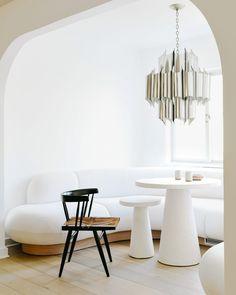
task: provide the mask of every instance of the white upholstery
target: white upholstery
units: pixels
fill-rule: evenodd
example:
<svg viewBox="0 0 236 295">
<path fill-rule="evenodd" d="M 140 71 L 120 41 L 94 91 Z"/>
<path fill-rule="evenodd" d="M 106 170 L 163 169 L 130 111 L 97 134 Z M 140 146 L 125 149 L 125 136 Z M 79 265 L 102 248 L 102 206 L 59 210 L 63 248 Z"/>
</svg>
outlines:
<svg viewBox="0 0 236 295">
<path fill-rule="evenodd" d="M 82 187 L 99 187 L 99 197 L 103 198 L 106 197 L 134 195 L 142 194 L 151 195 L 156 195 L 165 196 L 165 190 L 161 189 L 154 189 L 137 187 L 135 184 L 136 180 L 144 178 L 167 177 L 174 177 L 174 171 L 178 168 L 168 167 L 141 167 L 143 168 L 137 167 L 133 168 L 107 169 L 92 169 L 80 170 L 76 172 L 78 177 L 79 185 Z M 217 178 L 221 180 L 222 184 L 221 186 L 203 190 L 201 189 L 192 190 L 192 197 L 204 197 L 217 199 L 216 198 L 223 199 L 223 173 L 222 169 L 204 168 L 205 169 L 196 168 L 192 169 L 188 168 L 186 169 L 194 171 L 193 172 L 202 174 L 206 177 Z M 183 170 L 185 168 L 180 168 Z"/>
<path fill-rule="evenodd" d="M 212 205 L 210 210 L 207 211 L 205 225 L 205 229 L 207 237 L 218 240 L 223 240 L 224 238 L 224 211 L 223 204 L 222 200 L 214 200 L 214 205 Z"/>
<path fill-rule="evenodd" d="M 88 170 L 81 170 L 75 173 L 77 174 L 80 187 L 95 187 L 99 188 L 99 197 L 103 198 L 106 197 L 116 196 L 129 195 L 132 191 L 129 180 L 128 173 L 125 169 L 92 169 Z"/>
<path fill-rule="evenodd" d="M 60 194 L 65 191 L 69 190 L 72 188 L 78 188 L 78 181 L 75 173 L 71 172 L 57 172 L 53 173 L 47 173 L 43 174 L 33 177 L 28 187 L 27 194 L 27 204 L 33 204 L 53 202 L 61 200 Z"/>
<path fill-rule="evenodd" d="M 47 245 L 64 243 L 66 238 L 66 232 L 61 231 L 61 227 L 65 220 L 65 216 L 61 202 L 52 202 L 54 203 L 38 204 L 33 204 L 23 205 L 16 208 L 9 213 L 5 224 L 7 233 L 11 237 L 16 241 L 27 244 L 42 245 Z M 92 210 L 91 214 L 95 216 L 99 216 L 108 217 L 109 215 L 107 209 L 99 204 L 94 204 Z M 91 236 L 91 233 L 87 232 L 80 232 L 80 238 L 85 238 Z"/>
<path fill-rule="evenodd" d="M 159 195 L 162 199 L 161 205 L 149 208 L 152 230 L 161 230 L 162 226 L 165 196 L 165 190 L 157 189 L 147 189 L 138 187 L 134 184 L 137 179 L 157 177 L 173 177 L 175 168 L 167 167 L 151 167 L 149 168 L 131 168 L 109 169 L 94 169 L 80 170 L 76 172 L 64 172 L 46 173 L 33 177 L 28 187 L 27 196 L 27 204 L 12 209 L 9 213 L 6 219 L 6 232 L 12 239 L 22 243 L 47 245 L 62 243 L 65 241 L 65 237 L 61 230 L 61 226 L 64 220 L 64 214 L 62 210 L 61 197 L 61 193 L 65 191 L 79 188 L 98 187 L 99 193 L 95 198 L 95 207 L 97 216 L 117 216 L 121 218 L 117 231 L 131 230 L 132 208 L 124 207 L 119 204 L 119 199 L 126 196 L 145 195 Z M 223 187 L 218 188 L 204 189 L 200 189 L 192 192 L 193 196 L 198 197 L 193 199 L 193 206 L 195 215 L 198 234 L 201 237 L 223 240 Z M 201 173 L 205 176 L 223 178 L 222 169 L 195 169 L 196 173 Z"/>
<path fill-rule="evenodd" d="M 207 198 L 220 199 L 222 199 L 224 195 L 224 190 L 223 185 L 224 181 L 223 176 L 223 169 L 215 168 L 194 168 L 193 173 L 198 173 L 204 175 L 204 177 L 215 178 L 220 179 L 222 185 L 219 187 L 217 186 L 210 188 L 202 190 L 200 189 L 193 189 L 192 192 L 191 191 L 193 197 L 206 198 L 207 195 Z"/>
<path fill-rule="evenodd" d="M 94 186 L 100 188 L 99 193 L 100 198 L 116 196 L 116 197 L 120 196 L 137 195 L 141 194 L 150 195 L 164 195 L 165 191 L 161 189 L 149 189 L 137 187 L 134 182 L 138 179 L 149 177 L 166 177 L 171 175 L 175 172 L 170 171 L 170 168 L 153 168 L 155 167 L 147 168 L 134 168 L 106 169 L 99 169 L 81 170 L 77 172 L 79 184 L 82 187 L 89 187 Z"/>
<path fill-rule="evenodd" d="M 192 198 L 193 205 L 195 216 L 198 233 L 199 237 L 209 238 L 217 240 L 223 240 L 224 238 L 224 223 L 223 200 L 221 199 Z"/>
<path fill-rule="evenodd" d="M 207 295 L 223 295 L 224 293 L 224 243 L 221 243 L 215 246 L 214 246 L 207 251 L 203 256 L 200 264 L 199 273 L 201 282 L 205 291 Z"/>
</svg>

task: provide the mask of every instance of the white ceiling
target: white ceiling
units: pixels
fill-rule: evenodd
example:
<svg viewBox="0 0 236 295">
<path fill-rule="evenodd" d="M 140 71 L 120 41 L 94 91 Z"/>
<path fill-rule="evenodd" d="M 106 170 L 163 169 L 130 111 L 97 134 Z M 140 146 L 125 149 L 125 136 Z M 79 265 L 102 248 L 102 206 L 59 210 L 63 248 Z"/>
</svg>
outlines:
<svg viewBox="0 0 236 295">
<path fill-rule="evenodd" d="M 174 1 L 162 0 L 112 0 L 117 3 L 119 3 L 118 7 L 112 9 L 63 28 L 59 31 L 64 30 L 68 36 L 72 35 L 81 40 L 88 40 L 92 38 L 98 42 L 117 42 L 131 46 L 143 48 L 149 48 L 158 46 L 162 44 L 175 43 L 175 12 L 168 7 Z M 180 0 L 186 5 L 184 9 L 180 11 L 180 40 L 193 39 L 203 35 L 212 35 L 209 25 L 199 10 L 188 0 Z"/>
</svg>

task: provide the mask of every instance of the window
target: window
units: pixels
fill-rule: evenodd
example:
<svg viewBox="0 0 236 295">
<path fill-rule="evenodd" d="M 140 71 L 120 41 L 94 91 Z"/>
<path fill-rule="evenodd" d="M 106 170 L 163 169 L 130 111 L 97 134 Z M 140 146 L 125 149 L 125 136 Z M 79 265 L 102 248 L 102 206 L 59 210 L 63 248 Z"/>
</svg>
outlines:
<svg viewBox="0 0 236 295">
<path fill-rule="evenodd" d="M 223 163 L 223 79 L 221 74 L 217 73 L 212 73 L 211 86 L 211 100 L 205 105 L 198 105 L 197 108 L 195 120 L 189 125 L 177 120 L 175 124 L 171 127 L 171 145 L 172 149 L 171 154 L 172 161 L 185 162 L 194 162 Z"/>
</svg>

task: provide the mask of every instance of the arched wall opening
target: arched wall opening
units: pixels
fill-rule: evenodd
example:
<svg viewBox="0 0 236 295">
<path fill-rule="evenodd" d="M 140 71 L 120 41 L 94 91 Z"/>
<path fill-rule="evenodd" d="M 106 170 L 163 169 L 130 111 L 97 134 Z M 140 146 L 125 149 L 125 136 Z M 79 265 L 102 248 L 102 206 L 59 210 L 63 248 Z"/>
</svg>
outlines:
<svg viewBox="0 0 236 295">
<path fill-rule="evenodd" d="M 11 60 L 14 51 L 19 51 L 19 47 L 25 44 L 18 54 L 11 69 L 8 81 L 8 89 L 13 90 L 14 93 L 7 91 L 6 96 L 5 116 L 6 122 L 5 131 L 5 180 L 4 184 L 5 190 L 5 206 L 6 210 L 24 203 L 26 186 L 30 177 L 35 174 L 42 172 L 60 169 L 69 169 L 88 168 L 88 166 L 96 166 L 100 167 L 109 165 L 118 166 L 160 165 L 164 163 L 160 158 L 165 158 L 165 138 L 162 143 L 162 145 L 152 133 L 158 133 L 158 137 L 166 138 L 165 129 L 157 120 L 154 111 L 150 122 L 150 109 L 144 107 L 142 96 L 144 96 L 144 86 L 140 78 L 142 75 L 135 76 L 134 74 L 140 70 L 134 66 L 140 63 L 140 59 L 134 59 L 134 44 L 124 40 L 125 45 L 118 47 L 118 51 L 114 52 L 118 44 L 110 48 L 108 44 L 113 44 L 114 40 L 107 39 L 108 31 L 103 36 L 99 36 L 103 40 L 95 40 L 95 42 L 85 46 L 86 55 L 78 49 L 89 39 L 93 39 L 101 28 L 98 29 L 93 36 L 89 35 L 89 31 L 94 31 L 96 26 L 101 20 L 94 20 L 89 26 L 88 24 L 91 20 L 81 22 L 84 17 L 80 15 L 80 22 L 82 30 L 71 31 L 67 28 L 64 33 L 64 38 L 71 34 L 74 40 L 77 38 L 82 40 L 79 44 L 73 43 L 76 53 L 81 56 L 87 63 L 88 48 L 91 48 L 90 56 L 94 55 L 93 51 L 95 47 L 97 52 L 99 43 L 104 43 L 104 47 L 98 48 L 104 55 L 95 56 L 92 67 L 90 67 L 87 73 L 81 72 L 78 80 L 75 81 L 76 85 L 68 85 L 66 91 L 55 89 L 59 88 L 68 77 L 63 76 L 60 81 L 52 81 L 53 77 L 59 72 L 61 66 L 66 67 L 66 63 L 61 64 L 52 64 L 56 69 L 54 73 L 48 77 L 46 64 L 50 63 L 50 59 L 43 62 L 44 50 L 48 55 L 53 43 L 57 44 L 52 48 L 51 61 L 61 48 L 63 43 L 58 42 L 62 35 L 61 29 L 54 31 L 54 37 L 58 32 L 58 37 L 53 39 L 50 34 L 42 35 L 48 28 L 28 34 L 16 41 L 7 53 L 5 60 Z M 119 74 L 113 77 L 113 81 L 108 78 L 112 68 L 108 68 L 107 72 L 103 78 L 99 83 L 103 80 L 105 84 L 117 83 L 119 76 L 123 76 L 121 65 L 127 70 L 127 63 L 132 68 L 127 76 L 126 81 L 134 81 L 134 84 L 120 82 L 121 84 L 111 90 L 107 93 L 103 91 L 107 86 L 102 85 L 99 93 L 87 93 L 95 88 L 92 88 L 83 79 L 83 74 L 89 79 L 92 74 L 95 67 L 95 75 L 101 72 L 101 68 L 109 65 L 116 65 L 114 72 Z M 87 105 L 94 105 L 94 112 L 91 113 L 91 108 L 87 107 L 81 112 L 80 116 L 89 112 L 90 120 L 96 115 L 106 117 L 99 126 L 104 132 L 97 134 L 97 123 L 99 118 L 95 119 L 94 124 L 86 127 L 96 131 L 89 135 L 91 141 L 88 141 L 82 130 L 78 132 L 79 127 L 83 129 L 86 120 L 89 116 L 82 117 L 82 121 L 73 121 L 77 114 L 71 111 L 83 107 L 87 100 Z M 79 89 L 84 86 L 82 93 L 73 93 L 73 97 L 87 97 L 78 107 L 76 100 L 72 103 L 71 109 L 67 109 L 65 105 L 69 103 L 67 95 L 71 96 L 70 92 L 73 87 L 77 88 L 77 84 Z M 139 137 L 135 138 L 134 134 L 143 128 L 149 131 L 149 138 Z M 39 71 L 38 76 L 30 80 L 35 62 L 38 59 L 39 63 L 35 66 Z M 143 58 L 150 58 L 154 61 L 157 55 L 147 54 L 145 50 L 141 51 Z M 42 80 L 45 75 L 45 80 L 55 83 L 49 90 L 47 85 L 43 84 Z M 82 64 L 77 61 L 78 68 L 72 71 L 73 76 L 79 75 L 77 69 L 82 67 L 85 71 Z M 138 111 L 135 118 L 132 114 L 132 106 L 136 104 Z M 125 97 L 123 94 L 128 87 L 138 90 L 134 93 L 127 92 Z M 103 30 L 115 15 L 110 15 L 104 24 Z M 22 76 L 22 69 L 30 74 L 25 77 L 25 81 L 21 80 Z M 40 43 L 49 43 L 52 38 L 52 44 L 42 49 Z M 78 137 L 86 142 L 84 146 L 79 143 L 75 144 Z M 22 53 L 24 62 L 29 58 L 28 65 L 32 66 L 29 70 L 26 63 L 19 62 L 22 58 Z M 208 62 L 208 67 L 215 68 L 215 60 Z M 76 149 L 79 147 L 81 154 L 70 158 L 71 154 L 76 155 Z M 144 146 L 138 150 L 143 142 L 147 143 L 148 148 L 146 151 Z M 27 89 L 28 93 L 21 92 L 23 83 Z M 96 67 L 94 65 L 96 59 L 101 59 L 100 64 Z M 37 96 L 39 90 L 46 87 L 46 91 Z M 110 104 L 113 105 L 104 116 L 104 111 Z M 117 99 L 111 92 L 122 93 Z M 101 143 L 99 157 L 97 157 L 98 153 L 98 147 L 99 138 Z M 108 130 L 106 122 L 112 123 L 112 129 Z M 143 121 L 149 120 L 149 125 L 141 126 Z M 11 84 L 12 80 L 19 80 L 18 85 Z M 45 100 L 44 105 L 37 105 L 37 101 L 41 101 Z M 93 149 L 93 141 L 96 140 L 96 153 Z M 98 159 L 108 160 L 105 164 L 98 161 Z M 197 41 L 190 39 L 190 43 L 196 45 Z M 122 152 L 124 148 L 124 142 L 130 151 L 126 150 Z M 103 111 L 100 106 L 100 113 L 97 112 L 102 101 Z M 59 99 L 58 94 L 62 92 L 64 96 Z M 35 55 L 30 56 L 30 51 L 35 51 Z M 122 120 L 113 120 L 116 115 Z M 62 53 L 70 49 L 66 48 L 62 48 Z M 57 56 L 57 61 L 61 60 L 62 56 Z M 69 68 L 65 68 L 65 72 L 70 73 Z M 71 135 L 67 136 L 67 130 L 70 130 Z M 147 157 L 143 160 L 143 155 L 152 155 Z M 89 161 L 83 162 L 87 155 Z M 207 41 L 208 36 L 204 36 L 203 40 Z M 122 95 L 125 102 L 121 105 Z M 103 103 L 101 97 L 107 97 Z M 150 131 L 150 125 L 156 126 Z M 114 53 L 109 58 L 109 51 Z M 205 55 L 205 62 L 210 58 Z M 53 140 L 56 144 L 49 146 Z M 117 60 L 119 54 L 123 58 Z M 55 100 L 51 101 L 51 96 L 55 97 Z M 99 100 L 91 100 L 97 96 Z M 110 139 L 104 144 L 106 137 Z M 54 25 L 51 30 L 59 27 Z M 107 64 L 104 64 L 105 59 L 108 59 Z M 15 64 L 18 60 L 18 70 Z M 66 125 L 71 120 L 72 125 Z M 41 63 L 42 69 L 37 68 Z M 140 1 L 133 1 L 138 5 Z M 88 31 L 82 29 L 87 26 Z M 152 153 L 150 153 L 150 146 L 152 146 Z M 131 13 L 128 8 L 127 15 Z M 139 100 L 139 106 L 137 103 L 137 96 Z M 64 125 L 59 125 L 62 120 Z M 108 11 L 112 5 L 108 5 Z M 35 38 L 39 34 L 43 36 Z M 125 116 L 123 110 L 127 110 Z M 45 153 L 41 152 L 45 147 Z M 109 159 L 109 151 L 113 151 L 110 155 Z M 15 76 L 14 71 L 19 73 Z M 38 81 L 34 84 L 33 79 Z M 68 38 L 65 43 L 70 42 Z M 153 51 L 159 49 L 154 47 Z M 138 89 L 136 85 L 142 86 Z M 131 126 L 130 130 L 127 132 L 129 126 Z M 156 154 L 161 155 L 159 159 Z M 99 15 L 104 19 L 104 15 Z M 72 21 L 77 21 L 75 17 Z M 162 52 L 163 44 L 160 48 Z M 36 48 L 41 48 L 37 52 Z M 73 60 L 70 64 L 72 68 Z M 70 80 L 74 80 L 71 75 Z M 53 87 L 56 92 L 52 92 Z M 34 121 L 38 115 L 38 120 Z M 104 135 L 103 141 L 100 139 Z M 75 145 L 75 150 L 71 151 Z M 33 41 L 25 42 L 30 39 Z M 120 53 L 123 49 L 124 54 Z M 28 101 L 23 100 L 27 97 Z M 94 79 L 91 83 L 94 85 Z M 13 103 L 10 102 L 13 97 Z M 28 120 L 24 121 L 27 116 Z M 60 22 L 59 26 L 63 26 Z M 34 43 L 36 45 L 30 47 Z M 133 63 L 129 61 L 133 59 Z M 80 84 L 80 80 L 84 81 Z M 32 92 L 34 88 L 36 92 Z M 20 101 L 17 97 L 21 97 Z M 61 151 L 59 147 L 63 147 Z M 136 150 L 136 154 L 132 151 Z M 49 131 L 46 135 L 46 130 Z M 128 138 L 132 140 L 127 141 Z"/>
<path fill-rule="evenodd" d="M 0 168 L 0 200 L 1 204 L 0 209 L 0 258 L 7 257 L 8 253 L 7 249 L 5 246 L 5 232 L 4 228 L 5 208 L 4 185 L 5 176 L 4 169 L 5 165 L 4 156 L 4 103 L 6 86 L 9 73 L 11 66 L 20 50 L 28 41 L 36 37 L 64 26 L 75 22 L 79 19 L 83 19 L 110 9 L 120 5 L 118 2 L 112 3 L 108 0 L 99 0 L 83 1 L 81 2 L 75 1 L 68 6 L 64 1 L 53 0 L 49 3 L 45 3 L 32 1 L 32 3 L 24 1 L 19 4 L 12 1 L 0 9 L 1 21 L 1 25 L 4 37 L 1 44 L 0 49 L 1 58 L 0 63 L 0 74 L 1 78 L 0 83 L 0 110 L 1 114 L 0 118 L 0 159 L 1 163 Z M 29 12 L 33 18 L 30 19 L 26 18 Z M 102 3 L 110 2 L 104 6 Z M 46 15 L 45 11 L 49 11 L 50 13 Z M 54 9 L 56 5 L 57 9 Z M 14 27 L 12 24 L 14 21 Z"/>
<path fill-rule="evenodd" d="M 6 211 L 14 207 L 25 203 L 27 184 L 33 175 L 50 171 L 65 170 L 75 171 L 82 168 L 103 168 L 137 166 L 158 166 L 168 164 L 169 127 L 164 126 L 158 118 L 157 109 L 151 109 L 145 101 L 145 75 L 156 65 L 158 56 L 160 56 L 165 48 L 171 50 L 174 45 L 175 15 L 169 8 L 165 1 L 140 0 L 131 2 L 120 7 L 114 7 L 93 16 L 73 23 L 29 40 L 18 53 L 10 69 L 5 96 L 5 180 L 4 184 L 5 206 Z M 186 10 L 181 13 L 181 28 L 180 35 L 181 45 L 193 49 L 199 57 L 200 64 L 209 69 L 221 68 L 219 55 L 215 41 L 207 24 L 195 7 L 186 1 Z M 191 16 L 192 27 L 185 28 Z M 160 34 L 160 27 L 166 28 L 164 34 Z M 197 28 L 197 33 L 193 36 L 192 32 Z M 158 19 L 155 13 L 159 8 Z M 156 28 L 149 34 L 151 27 Z"/>
</svg>

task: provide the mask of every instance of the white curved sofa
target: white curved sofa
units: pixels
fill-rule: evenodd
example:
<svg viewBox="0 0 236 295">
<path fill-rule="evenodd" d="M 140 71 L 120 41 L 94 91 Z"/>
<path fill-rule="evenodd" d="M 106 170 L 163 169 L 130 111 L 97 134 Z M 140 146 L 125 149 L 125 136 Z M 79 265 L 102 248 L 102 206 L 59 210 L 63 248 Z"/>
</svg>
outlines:
<svg viewBox="0 0 236 295">
<path fill-rule="evenodd" d="M 23 251 L 33 254 L 52 254 L 59 253 L 63 247 L 55 247 L 63 244 L 65 240 L 65 233 L 61 231 L 61 227 L 65 219 L 60 194 L 65 191 L 80 188 L 97 187 L 99 192 L 94 201 L 93 210 L 92 214 L 95 216 L 119 216 L 121 221 L 115 233 L 127 233 L 131 230 L 132 214 L 132 208 L 124 207 L 119 204 L 119 199 L 123 197 L 134 195 L 159 195 L 162 199 L 161 205 L 150 208 L 150 218 L 153 231 L 160 231 L 162 227 L 163 213 L 165 198 L 165 191 L 158 189 L 148 189 L 137 187 L 135 181 L 142 178 L 163 177 L 173 177 L 175 168 L 167 167 L 162 167 L 154 168 L 151 167 L 147 168 L 94 169 L 80 170 L 73 172 L 62 172 L 46 173 L 33 177 L 29 184 L 26 194 L 28 203 L 12 209 L 8 214 L 5 222 L 6 232 L 13 240 L 23 244 Z M 223 186 L 210 189 L 206 189 L 192 190 L 193 204 L 198 234 L 202 238 L 206 239 L 223 240 Z M 219 178 L 223 182 L 223 169 L 197 168 L 191 170 L 202 174 L 206 177 Z M 82 232 L 79 239 L 84 240 L 90 236 Z M 124 239 L 125 235 L 121 235 L 116 239 Z"/>
</svg>

